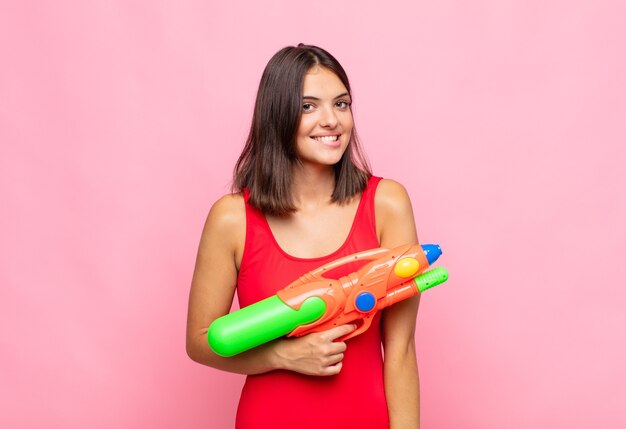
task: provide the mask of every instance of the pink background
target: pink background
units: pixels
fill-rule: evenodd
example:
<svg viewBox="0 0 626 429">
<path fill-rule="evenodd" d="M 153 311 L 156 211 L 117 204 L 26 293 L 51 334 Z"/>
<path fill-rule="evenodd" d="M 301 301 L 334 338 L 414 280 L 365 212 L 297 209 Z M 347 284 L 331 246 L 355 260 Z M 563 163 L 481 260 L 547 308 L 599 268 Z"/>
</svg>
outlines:
<svg viewBox="0 0 626 429">
<path fill-rule="evenodd" d="M 184 350 L 187 295 L 200 231 L 211 203 L 229 189 L 231 171 L 249 127 L 255 91 L 264 65 L 279 48 L 302 41 L 325 47 L 344 64 L 354 87 L 356 125 L 377 174 L 403 182 L 412 196 L 421 242 L 440 242 L 445 252 L 441 262 L 452 273 L 449 283 L 424 295 L 416 327 L 424 428 L 626 428 L 626 263 L 626 201 L 626 78 L 626 8 L 621 1 L 579 1 L 499 0 L 418 2 L 328 1 L 203 2 L 199 1 L 15 1 L 0 5 L 0 274 L 0 428 L 231 428 L 243 376 L 222 373 L 189 361 Z"/>
</svg>

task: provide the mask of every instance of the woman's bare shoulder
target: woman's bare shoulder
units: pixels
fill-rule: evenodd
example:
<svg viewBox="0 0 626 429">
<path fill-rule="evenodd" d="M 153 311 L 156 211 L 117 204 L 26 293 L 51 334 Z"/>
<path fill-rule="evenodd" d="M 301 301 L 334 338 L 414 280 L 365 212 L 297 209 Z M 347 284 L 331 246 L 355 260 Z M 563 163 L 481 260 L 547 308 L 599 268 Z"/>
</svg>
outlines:
<svg viewBox="0 0 626 429">
<path fill-rule="evenodd" d="M 403 185 L 396 181 L 391 179 L 382 179 L 379 183 L 376 191 L 375 200 L 376 210 L 381 211 L 385 213 L 390 212 L 404 211 L 411 206 L 410 198 L 406 189 Z"/>
<path fill-rule="evenodd" d="M 245 205 L 244 198 L 242 193 L 235 193 L 231 194 L 227 194 L 218 199 L 211 208 L 208 218 L 220 224 L 224 224 L 224 226 L 231 225 L 235 225 L 245 221 Z"/>
<path fill-rule="evenodd" d="M 211 208 L 207 217 L 203 234 L 205 236 L 209 235 L 214 237 L 216 236 L 223 240 L 225 244 L 238 244 L 242 242 L 242 237 L 245 238 L 246 216 L 246 212 L 244 199 L 242 193 L 236 193 L 232 194 L 227 194 L 218 199 Z"/>
<path fill-rule="evenodd" d="M 380 243 L 384 247 L 392 247 L 409 242 L 417 241 L 411 201 L 406 188 L 398 182 L 390 179 L 382 179 L 378 186 L 375 197 L 376 229 Z"/>
</svg>

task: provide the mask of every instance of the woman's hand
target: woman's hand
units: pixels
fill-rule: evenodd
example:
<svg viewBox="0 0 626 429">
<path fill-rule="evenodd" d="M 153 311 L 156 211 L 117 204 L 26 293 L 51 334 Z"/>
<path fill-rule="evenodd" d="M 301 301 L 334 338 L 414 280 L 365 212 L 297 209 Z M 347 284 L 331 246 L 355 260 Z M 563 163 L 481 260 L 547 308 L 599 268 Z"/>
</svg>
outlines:
<svg viewBox="0 0 626 429">
<path fill-rule="evenodd" d="M 280 368 L 308 375 L 327 376 L 338 374 L 341 370 L 344 353 L 347 347 L 345 342 L 335 342 L 334 340 L 350 333 L 356 329 L 356 325 L 350 324 L 341 326 L 322 332 L 312 333 L 299 338 L 282 339 L 277 341 L 274 350 L 278 360 L 276 365 Z"/>
</svg>

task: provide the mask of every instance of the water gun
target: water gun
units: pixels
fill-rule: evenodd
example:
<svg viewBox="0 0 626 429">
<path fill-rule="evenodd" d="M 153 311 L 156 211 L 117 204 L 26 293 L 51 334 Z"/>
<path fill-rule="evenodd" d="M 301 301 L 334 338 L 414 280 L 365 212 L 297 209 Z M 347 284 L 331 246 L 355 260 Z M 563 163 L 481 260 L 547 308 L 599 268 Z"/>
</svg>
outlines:
<svg viewBox="0 0 626 429">
<path fill-rule="evenodd" d="M 208 332 L 208 343 L 215 353 L 222 356 L 232 356 L 283 336 L 292 337 L 322 331 L 345 324 L 354 323 L 358 328 L 337 340 L 344 341 L 366 331 L 377 312 L 395 303 L 418 294 L 447 280 L 448 274 L 445 268 L 440 267 L 424 272 L 442 253 L 439 245 L 428 244 L 424 245 L 405 245 L 392 249 L 377 248 L 346 256 L 316 269 L 300 277 L 275 295 L 216 319 L 210 326 Z M 338 279 L 326 278 L 325 274 L 341 266 L 362 261 L 371 261 L 358 270 Z"/>
</svg>

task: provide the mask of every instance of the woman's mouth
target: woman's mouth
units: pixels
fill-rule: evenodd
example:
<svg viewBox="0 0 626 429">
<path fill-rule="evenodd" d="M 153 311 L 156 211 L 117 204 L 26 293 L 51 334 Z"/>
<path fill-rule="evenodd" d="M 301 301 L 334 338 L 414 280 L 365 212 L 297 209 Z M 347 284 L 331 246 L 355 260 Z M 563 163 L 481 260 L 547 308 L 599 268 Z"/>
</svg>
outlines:
<svg viewBox="0 0 626 429">
<path fill-rule="evenodd" d="M 317 141 L 328 145 L 333 145 L 336 143 L 338 143 L 340 135 L 330 135 L 326 136 L 316 136 L 310 137 Z"/>
</svg>

